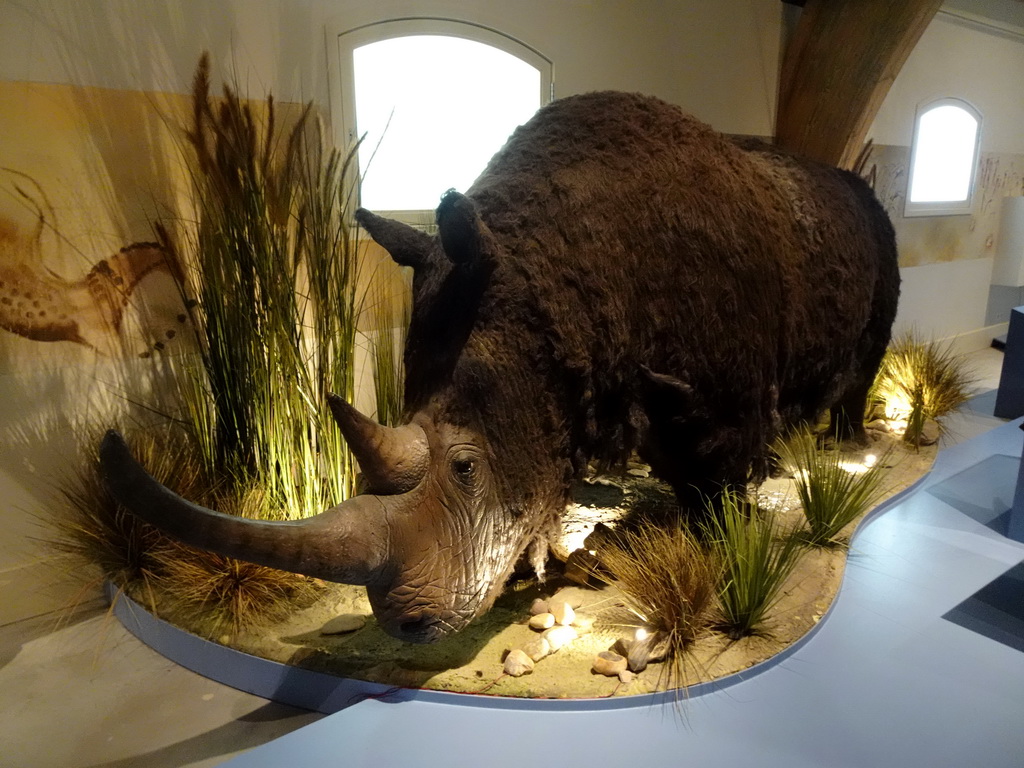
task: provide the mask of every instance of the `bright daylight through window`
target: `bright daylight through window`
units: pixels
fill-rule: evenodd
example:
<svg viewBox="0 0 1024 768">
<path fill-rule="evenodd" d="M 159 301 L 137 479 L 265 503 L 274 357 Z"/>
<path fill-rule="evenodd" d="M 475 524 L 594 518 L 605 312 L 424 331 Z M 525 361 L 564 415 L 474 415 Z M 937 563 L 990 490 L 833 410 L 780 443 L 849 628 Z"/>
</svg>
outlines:
<svg viewBox="0 0 1024 768">
<path fill-rule="evenodd" d="M 920 111 L 916 122 L 906 208 L 906 215 L 929 215 L 965 213 L 970 212 L 980 130 L 980 114 L 966 103 L 955 99 L 945 99 L 932 103 Z"/>
<path fill-rule="evenodd" d="M 354 84 L 355 135 L 366 135 L 358 155 L 362 174 L 361 205 L 376 211 L 433 211 L 444 191 L 452 187 L 465 192 L 514 129 L 529 119 L 542 103 L 542 72 L 530 63 L 497 47 L 462 37 L 435 34 L 416 34 L 373 41 L 352 49 L 352 80 Z"/>
</svg>

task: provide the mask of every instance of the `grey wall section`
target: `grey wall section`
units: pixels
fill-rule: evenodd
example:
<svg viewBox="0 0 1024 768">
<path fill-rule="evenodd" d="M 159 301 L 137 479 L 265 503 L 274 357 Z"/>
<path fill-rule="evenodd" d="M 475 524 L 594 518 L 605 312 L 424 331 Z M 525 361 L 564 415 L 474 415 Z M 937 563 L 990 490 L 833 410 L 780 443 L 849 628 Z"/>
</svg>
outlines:
<svg viewBox="0 0 1024 768">
<path fill-rule="evenodd" d="M 998 285 L 989 285 L 989 297 L 986 312 L 986 325 L 993 325 L 1007 323 L 1013 309 L 1024 304 L 1024 288 Z"/>
</svg>

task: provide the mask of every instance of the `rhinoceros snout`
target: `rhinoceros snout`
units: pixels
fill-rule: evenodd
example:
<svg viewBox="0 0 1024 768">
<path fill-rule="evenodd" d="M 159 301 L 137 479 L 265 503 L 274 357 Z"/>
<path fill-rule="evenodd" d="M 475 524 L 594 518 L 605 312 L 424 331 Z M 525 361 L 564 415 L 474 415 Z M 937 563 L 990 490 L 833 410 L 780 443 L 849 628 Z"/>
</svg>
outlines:
<svg viewBox="0 0 1024 768">
<path fill-rule="evenodd" d="M 425 615 L 416 619 L 408 621 L 404 621 L 399 624 L 399 630 L 404 635 L 419 636 L 431 635 L 438 631 L 444 631 L 438 616 L 431 615 Z"/>
<path fill-rule="evenodd" d="M 382 628 L 389 634 L 407 643 L 425 644 L 435 642 L 452 631 L 452 627 L 442 620 L 438 614 L 430 613 L 398 616 L 381 621 Z"/>
<path fill-rule="evenodd" d="M 425 608 L 393 615 L 377 615 L 381 628 L 390 635 L 405 642 L 419 644 L 427 644 L 435 642 L 450 634 L 460 631 L 469 623 L 469 617 L 439 608 Z"/>
</svg>

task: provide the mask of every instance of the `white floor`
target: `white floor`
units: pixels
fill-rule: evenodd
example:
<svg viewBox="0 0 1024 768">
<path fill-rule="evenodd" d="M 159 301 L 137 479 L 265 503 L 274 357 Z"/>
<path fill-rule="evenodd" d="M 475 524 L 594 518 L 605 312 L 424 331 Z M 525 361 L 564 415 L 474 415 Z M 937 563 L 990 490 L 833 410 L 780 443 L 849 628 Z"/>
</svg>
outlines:
<svg viewBox="0 0 1024 768">
<path fill-rule="evenodd" d="M 176 666 L 136 640 L 107 615 L 106 607 L 97 596 L 66 617 L 48 614 L 0 627 L 0 768 L 135 768 L 163 768 L 217 765 L 234 756 L 319 719 L 323 716 L 281 706 L 218 684 Z M 951 442 L 963 441 L 1006 422 L 991 416 L 990 398 L 983 397 L 951 422 Z M 970 355 L 978 375 L 979 393 L 997 386 L 1003 355 L 992 349 Z"/>
<path fill-rule="evenodd" d="M 84 768 L 88 766 L 167 768 L 174 766 L 213 766 L 242 751 L 268 741 L 318 719 L 320 715 L 278 705 L 207 680 L 166 660 L 128 634 L 98 599 L 59 626 L 57 616 L 42 616 L 0 628 L 0 765 L 4 768 Z"/>
</svg>

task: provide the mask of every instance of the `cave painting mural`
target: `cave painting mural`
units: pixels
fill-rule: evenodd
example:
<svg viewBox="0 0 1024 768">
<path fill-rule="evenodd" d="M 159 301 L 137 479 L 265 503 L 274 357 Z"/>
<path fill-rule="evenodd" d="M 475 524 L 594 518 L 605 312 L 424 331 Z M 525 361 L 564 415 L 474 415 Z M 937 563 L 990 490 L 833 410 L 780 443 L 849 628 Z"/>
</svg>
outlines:
<svg viewBox="0 0 1024 768">
<path fill-rule="evenodd" d="M 622 460 L 635 449 L 686 505 L 702 506 L 704 494 L 765 475 L 768 445 L 781 429 L 832 409 L 834 428 L 861 437 L 865 398 L 890 336 L 900 288 L 895 243 L 888 217 L 860 177 L 791 156 L 764 144 L 729 139 L 656 98 L 609 92 L 570 97 L 554 102 L 517 130 L 466 194 L 448 193 L 438 207 L 436 237 L 361 210 L 359 222 L 400 264 L 414 268 L 414 307 L 406 349 L 406 417 L 404 426 L 384 428 L 336 398 L 330 406 L 367 479 L 366 492 L 310 519 L 282 523 L 237 518 L 197 506 L 164 489 L 143 471 L 117 433 L 109 433 L 102 447 L 103 472 L 115 496 L 141 516 L 188 543 L 227 555 L 330 580 L 364 585 L 381 626 L 398 638 L 423 644 L 457 631 L 490 607 L 521 555 L 540 569 L 568 497 L 569 483 L 592 459 Z"/>
<path fill-rule="evenodd" d="M 137 243 L 123 248 L 117 253 L 98 261 L 80 278 L 69 280 L 41 266 L 39 257 L 42 221 L 36 231 L 26 236 L 8 219 L 0 218 L 0 328 L 29 340 L 45 342 L 67 341 L 98 350 L 107 350 L 120 332 L 124 312 L 138 283 L 149 274 L 157 270 L 173 271 L 164 250 L 154 243 Z M 38 257 L 31 260 L 22 258 L 27 252 Z"/>
<path fill-rule="evenodd" d="M 94 259 L 82 253 L 81 266 L 71 278 L 57 272 L 48 265 L 61 260 L 53 258 L 63 241 L 57 225 L 54 209 L 41 186 L 28 174 L 8 168 L 1 168 L 8 200 L 16 201 L 21 212 L 30 211 L 32 224 L 28 226 L 13 211 L 0 213 L 0 329 L 28 340 L 40 342 L 69 342 L 105 354 L 117 347 L 126 311 L 140 282 L 151 273 L 162 271 L 174 277 L 180 285 L 183 278 L 180 267 L 159 244 L 151 242 L 133 243 L 108 256 Z M 25 191 L 27 183 L 35 187 L 35 195 Z"/>
</svg>

